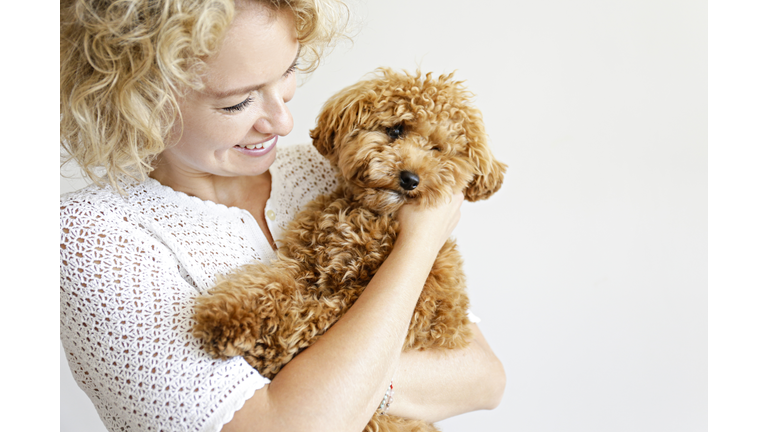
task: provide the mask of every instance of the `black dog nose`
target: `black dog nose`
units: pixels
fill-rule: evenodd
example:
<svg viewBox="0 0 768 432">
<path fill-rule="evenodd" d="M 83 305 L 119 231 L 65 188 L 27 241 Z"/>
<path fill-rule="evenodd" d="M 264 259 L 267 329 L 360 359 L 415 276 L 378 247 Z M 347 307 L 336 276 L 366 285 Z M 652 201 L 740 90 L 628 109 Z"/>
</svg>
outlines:
<svg viewBox="0 0 768 432">
<path fill-rule="evenodd" d="M 401 171 L 400 176 L 400 185 L 403 189 L 408 190 L 414 190 L 419 184 L 419 177 L 415 173 L 408 171 Z"/>
</svg>

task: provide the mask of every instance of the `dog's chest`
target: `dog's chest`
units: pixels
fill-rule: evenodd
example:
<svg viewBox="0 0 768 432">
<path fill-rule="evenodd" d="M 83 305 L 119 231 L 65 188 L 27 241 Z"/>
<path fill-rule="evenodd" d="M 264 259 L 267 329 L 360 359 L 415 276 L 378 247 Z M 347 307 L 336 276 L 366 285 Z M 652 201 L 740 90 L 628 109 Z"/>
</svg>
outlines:
<svg viewBox="0 0 768 432">
<path fill-rule="evenodd" d="M 297 216 L 282 243 L 281 252 L 305 266 L 308 278 L 308 289 L 326 295 L 343 291 L 356 298 L 373 276 L 391 251 L 397 234 L 397 223 L 392 217 L 385 215 L 378 215 L 365 208 L 358 206 L 343 197 L 328 196 L 320 198 Z"/>
</svg>

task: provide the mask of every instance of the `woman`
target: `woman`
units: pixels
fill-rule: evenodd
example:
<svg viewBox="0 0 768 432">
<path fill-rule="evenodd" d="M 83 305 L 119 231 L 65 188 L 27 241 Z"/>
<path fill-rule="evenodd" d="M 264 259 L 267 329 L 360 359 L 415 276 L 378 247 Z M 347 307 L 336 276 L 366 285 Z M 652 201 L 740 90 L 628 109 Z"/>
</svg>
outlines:
<svg viewBox="0 0 768 432">
<path fill-rule="evenodd" d="M 291 132 L 292 118 L 286 104 L 294 95 L 299 58 L 313 68 L 324 46 L 335 37 L 340 6 L 312 1 L 137 0 L 112 2 L 79 0 L 62 5 L 61 60 L 62 144 L 97 184 L 61 198 L 61 338 L 72 372 L 110 430 L 191 430 L 256 431 L 267 430 L 362 431 L 392 382 L 397 393 L 388 407 L 388 414 L 437 421 L 457 414 L 497 406 L 504 388 L 504 371 L 475 324 L 475 339 L 468 349 L 452 352 L 400 352 L 415 303 L 436 255 L 458 222 L 461 193 L 439 207 L 426 210 L 407 206 L 399 213 L 402 229 L 392 253 L 351 310 L 316 343 L 292 360 L 270 383 L 239 358 L 218 361 L 206 355 L 189 333 L 193 300 L 212 286 L 216 277 L 254 259 L 270 260 L 281 230 L 303 203 L 334 188 L 333 171 L 311 146 L 279 147 L 278 138 Z"/>
</svg>

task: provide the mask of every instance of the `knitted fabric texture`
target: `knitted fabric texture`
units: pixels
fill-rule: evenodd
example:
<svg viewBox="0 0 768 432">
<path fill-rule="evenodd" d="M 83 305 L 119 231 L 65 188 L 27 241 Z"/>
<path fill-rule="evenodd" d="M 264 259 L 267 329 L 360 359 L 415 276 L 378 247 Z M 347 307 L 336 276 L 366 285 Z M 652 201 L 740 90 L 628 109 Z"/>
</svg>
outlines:
<svg viewBox="0 0 768 432">
<path fill-rule="evenodd" d="M 211 359 L 189 333 L 194 297 L 204 293 L 214 284 L 216 277 L 255 259 L 268 261 L 276 256 L 252 215 L 244 210 L 204 201 L 173 190 L 151 179 L 143 182 L 125 185 L 126 197 L 109 188 L 90 187 L 62 196 L 60 210 L 61 246 L 60 337 L 75 381 L 90 398 L 109 431 L 218 431 L 254 392 L 269 382 L 239 357 L 226 360 Z M 270 230 L 278 243 L 282 231 L 298 210 L 318 195 L 332 192 L 336 185 L 334 170 L 310 145 L 280 147 L 276 161 L 270 168 L 273 188 L 264 213 Z"/>
</svg>

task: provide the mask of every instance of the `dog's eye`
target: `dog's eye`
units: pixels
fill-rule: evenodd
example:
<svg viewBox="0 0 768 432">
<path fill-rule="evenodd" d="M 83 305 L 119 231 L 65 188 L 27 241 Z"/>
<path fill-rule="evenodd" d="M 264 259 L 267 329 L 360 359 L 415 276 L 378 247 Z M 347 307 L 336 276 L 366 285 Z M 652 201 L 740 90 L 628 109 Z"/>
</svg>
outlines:
<svg viewBox="0 0 768 432">
<path fill-rule="evenodd" d="M 401 123 L 397 125 L 393 126 L 386 129 L 387 135 L 388 135 L 390 139 L 395 140 L 401 137 L 404 133 L 404 127 Z"/>
<path fill-rule="evenodd" d="M 430 149 L 433 151 L 435 151 L 440 152 L 441 150 L 439 146 L 435 146 Z"/>
</svg>

